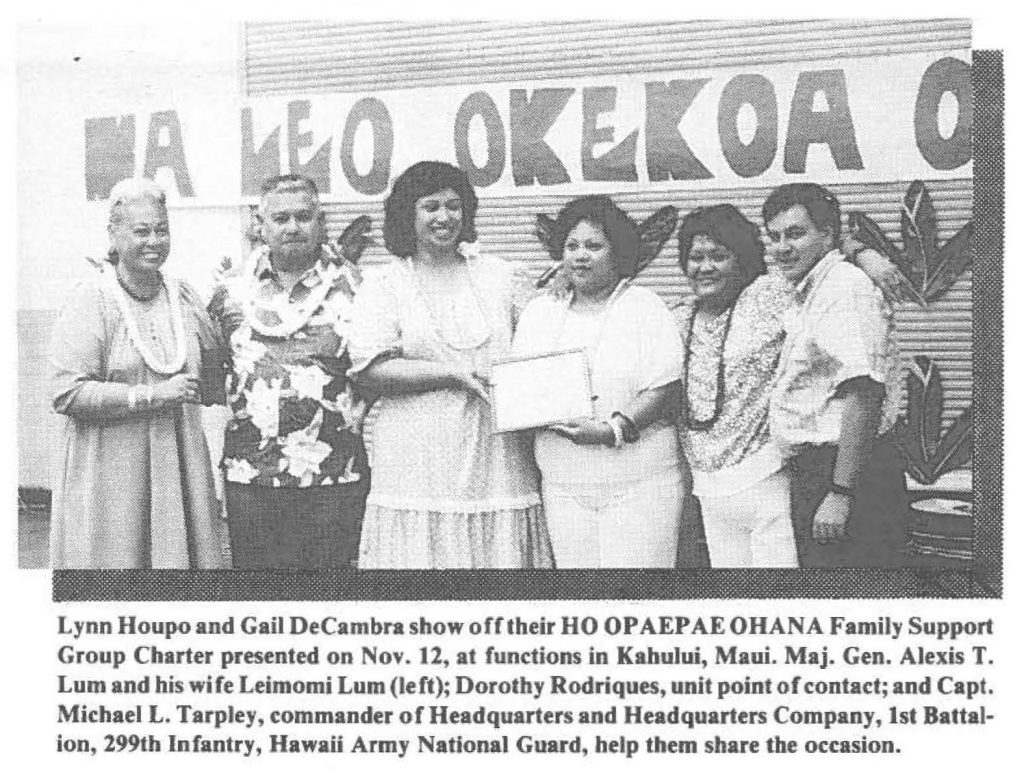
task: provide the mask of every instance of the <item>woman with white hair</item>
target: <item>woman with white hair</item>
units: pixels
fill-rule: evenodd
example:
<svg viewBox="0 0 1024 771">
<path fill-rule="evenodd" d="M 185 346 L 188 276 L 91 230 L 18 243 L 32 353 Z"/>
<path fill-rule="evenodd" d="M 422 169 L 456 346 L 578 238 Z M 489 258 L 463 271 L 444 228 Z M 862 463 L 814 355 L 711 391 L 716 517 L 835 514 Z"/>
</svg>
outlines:
<svg viewBox="0 0 1024 771">
<path fill-rule="evenodd" d="M 50 359 L 53 369 L 52 392 L 54 409 L 63 417 L 56 462 L 51 527 L 51 567 L 58 568 L 212 568 L 223 567 L 219 512 L 199 406 L 223 400 L 222 346 L 200 299 L 188 285 L 165 276 L 160 269 L 169 255 L 170 237 L 164 190 L 148 179 L 129 179 L 116 184 L 110 195 L 108 263 L 78 286 L 55 322 Z"/>
</svg>

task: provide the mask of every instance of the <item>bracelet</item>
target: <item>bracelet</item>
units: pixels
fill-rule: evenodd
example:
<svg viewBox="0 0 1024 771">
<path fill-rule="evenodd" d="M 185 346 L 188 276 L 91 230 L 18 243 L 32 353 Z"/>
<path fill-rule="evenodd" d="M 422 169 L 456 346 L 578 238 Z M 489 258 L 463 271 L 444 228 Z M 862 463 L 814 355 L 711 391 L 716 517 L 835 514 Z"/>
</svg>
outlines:
<svg viewBox="0 0 1024 771">
<path fill-rule="evenodd" d="M 846 497 L 853 498 L 855 495 L 855 491 L 854 487 L 842 485 L 834 481 L 832 481 L 829 486 L 829 492 L 831 492 Z"/>
<path fill-rule="evenodd" d="M 614 420 L 614 418 L 610 418 L 604 421 L 611 429 L 613 433 L 613 443 L 612 447 L 617 448 L 621 448 L 623 444 L 624 438 L 622 429 L 618 421 Z"/>
<path fill-rule="evenodd" d="M 613 412 L 610 418 L 619 418 L 622 422 L 623 441 L 628 444 L 635 442 L 639 439 L 640 433 L 635 424 L 628 416 L 620 412 Z"/>
</svg>

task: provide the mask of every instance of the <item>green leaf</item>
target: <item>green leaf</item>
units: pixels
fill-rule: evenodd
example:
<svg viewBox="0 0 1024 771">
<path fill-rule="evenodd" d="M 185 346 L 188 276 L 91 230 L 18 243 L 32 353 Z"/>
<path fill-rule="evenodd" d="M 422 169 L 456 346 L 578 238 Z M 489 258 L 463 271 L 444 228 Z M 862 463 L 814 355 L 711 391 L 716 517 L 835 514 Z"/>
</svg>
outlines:
<svg viewBox="0 0 1024 771">
<path fill-rule="evenodd" d="M 969 407 L 960 413 L 943 437 L 938 446 L 932 460 L 935 470 L 936 478 L 949 471 L 969 465 L 972 459 L 973 447 L 973 408 Z"/>
<path fill-rule="evenodd" d="M 920 429 L 921 440 L 927 457 L 933 456 L 941 438 L 941 420 L 944 397 L 944 390 L 939 367 L 928 358 L 923 356 L 917 358 L 927 360 L 927 368 L 922 403 Z"/>
<path fill-rule="evenodd" d="M 922 469 L 930 473 L 931 460 L 940 441 L 942 404 L 944 398 L 942 385 L 938 367 L 926 356 L 916 356 L 907 376 L 908 403 L 907 412 L 908 433 L 907 438 L 912 457 L 922 458 Z"/>
<path fill-rule="evenodd" d="M 364 250 L 374 241 L 369 234 L 372 227 L 372 219 L 367 215 L 361 215 L 351 222 L 338 237 L 336 242 L 340 248 L 342 256 L 353 264 L 357 264 Z"/>
<path fill-rule="evenodd" d="M 885 234 L 869 215 L 859 211 L 853 211 L 848 216 L 848 226 L 851 234 L 857 241 L 881 253 L 891 260 L 907 275 L 909 267 L 905 262 L 905 256 L 902 252 Z"/>
<path fill-rule="evenodd" d="M 972 261 L 973 257 L 972 241 L 973 237 L 973 221 L 968 221 L 938 252 L 935 266 L 932 272 L 925 290 L 925 298 L 929 301 L 935 300 L 947 291 L 957 280 Z"/>
<path fill-rule="evenodd" d="M 935 258 L 936 246 L 936 220 L 934 207 L 927 189 L 923 182 L 917 180 L 910 185 L 905 196 L 903 208 L 901 212 L 901 230 L 910 270 L 910 277 L 914 286 L 923 294 L 928 282 L 930 269 Z"/>
<path fill-rule="evenodd" d="M 913 283 L 911 275 L 911 266 L 906 254 L 897 247 L 886 235 L 870 216 L 856 210 L 848 215 L 848 224 L 851 235 L 859 242 L 883 255 L 894 263 L 908 281 L 907 289 L 912 293 L 914 301 L 919 305 L 925 306 L 925 300 Z"/>
<path fill-rule="evenodd" d="M 931 480 L 929 472 L 929 465 L 918 444 L 912 440 L 907 419 L 903 416 L 899 416 L 892 430 L 892 438 L 898 450 L 906 463 L 906 471 L 914 479 L 922 484 L 930 484 Z"/>
<path fill-rule="evenodd" d="M 535 234 L 545 249 L 549 254 L 553 260 L 559 261 L 561 257 L 556 246 L 555 241 L 554 232 L 555 220 L 546 214 L 541 213 L 536 215 L 535 226 Z"/>
<path fill-rule="evenodd" d="M 946 472 L 968 465 L 971 461 L 973 449 L 973 408 L 964 409 L 945 433 L 941 432 L 941 416 L 944 399 L 939 366 L 925 356 L 916 356 L 908 372 L 907 379 L 908 402 L 906 416 L 899 416 L 893 430 L 893 437 L 901 454 L 907 462 L 907 473 L 921 484 L 932 484 Z"/>
<path fill-rule="evenodd" d="M 636 273 L 637 275 L 649 265 L 663 249 L 664 245 L 675 231 L 678 218 L 678 208 L 668 205 L 659 209 L 652 215 L 643 221 L 638 228 L 640 241 L 639 257 Z"/>
</svg>

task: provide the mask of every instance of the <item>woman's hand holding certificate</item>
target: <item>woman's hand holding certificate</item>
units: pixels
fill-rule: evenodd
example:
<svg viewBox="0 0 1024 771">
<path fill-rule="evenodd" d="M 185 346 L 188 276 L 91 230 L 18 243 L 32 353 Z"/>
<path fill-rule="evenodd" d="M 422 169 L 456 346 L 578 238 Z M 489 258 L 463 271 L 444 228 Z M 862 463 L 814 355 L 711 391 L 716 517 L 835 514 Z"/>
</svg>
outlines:
<svg viewBox="0 0 1024 771">
<path fill-rule="evenodd" d="M 613 446 L 615 442 L 615 433 L 607 421 L 582 420 L 580 421 L 569 421 L 548 426 L 550 430 L 570 440 L 577 445 L 598 445 Z"/>
</svg>

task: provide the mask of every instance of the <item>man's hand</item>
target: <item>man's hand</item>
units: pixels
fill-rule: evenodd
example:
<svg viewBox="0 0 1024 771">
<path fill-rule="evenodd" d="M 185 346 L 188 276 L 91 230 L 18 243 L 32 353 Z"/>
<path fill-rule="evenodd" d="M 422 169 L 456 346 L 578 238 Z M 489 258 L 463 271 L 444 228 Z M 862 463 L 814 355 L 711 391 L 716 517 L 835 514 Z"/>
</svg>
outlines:
<svg viewBox="0 0 1024 771">
<path fill-rule="evenodd" d="M 852 502 L 850 497 L 830 492 L 825 497 L 816 512 L 813 521 L 811 534 L 814 541 L 823 544 L 832 544 L 848 538 L 847 528 Z"/>
<path fill-rule="evenodd" d="M 909 281 L 897 267 L 888 259 L 880 253 L 873 249 L 865 247 L 855 240 L 848 238 L 843 245 L 843 253 L 851 257 L 856 265 L 867 274 L 880 289 L 889 301 L 894 304 L 905 301 L 915 301 L 915 293 Z"/>
</svg>

